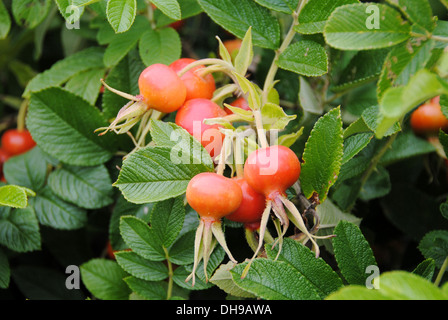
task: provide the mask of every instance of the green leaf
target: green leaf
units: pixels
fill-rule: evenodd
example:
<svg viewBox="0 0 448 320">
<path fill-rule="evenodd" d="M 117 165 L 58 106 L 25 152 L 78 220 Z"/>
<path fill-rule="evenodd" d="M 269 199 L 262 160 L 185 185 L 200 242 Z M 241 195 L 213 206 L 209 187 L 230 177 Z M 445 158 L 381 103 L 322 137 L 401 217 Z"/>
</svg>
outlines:
<svg viewBox="0 0 448 320">
<path fill-rule="evenodd" d="M 413 273 L 422 277 L 428 280 L 428 281 L 432 281 L 435 269 L 435 262 L 433 259 L 429 258 L 420 263 L 412 272 Z"/>
<path fill-rule="evenodd" d="M 5 39 L 7 36 L 10 30 L 11 25 L 11 21 L 10 16 L 2 0 L 0 2 L 0 39 Z"/>
<path fill-rule="evenodd" d="M 32 208 L 29 207 L 24 209 L 12 209 L 8 207 L 0 207 L 0 244 L 5 246 L 14 251 L 21 252 L 27 252 L 41 249 L 41 239 L 38 221 Z"/>
<path fill-rule="evenodd" d="M 136 15 L 137 9 L 137 0 L 109 0 L 107 3 L 106 13 L 109 22 L 115 31 L 117 33 L 121 33 L 126 31 L 130 28 L 134 21 Z"/>
<path fill-rule="evenodd" d="M 311 197 L 314 192 L 318 195 L 321 202 L 326 199 L 329 188 L 336 182 L 339 172 L 343 155 L 343 134 L 341 114 L 339 108 L 335 108 L 327 113 L 318 120 L 315 124 L 306 143 L 303 155 L 303 162 L 300 181 L 304 195 L 308 198 Z"/>
<path fill-rule="evenodd" d="M 48 13 L 50 9 L 52 4 L 52 0 L 22 0 L 18 1 L 12 1 L 12 13 L 15 20 L 19 26 L 24 26 L 24 27 L 32 29 L 36 27 L 44 20 Z"/>
<path fill-rule="evenodd" d="M 373 199 L 382 197 L 386 195 L 390 192 L 391 188 L 391 183 L 390 179 L 389 172 L 381 166 L 377 166 L 375 171 L 373 172 L 365 183 L 360 191 L 359 198 L 365 201 L 369 201 Z"/>
<path fill-rule="evenodd" d="M 203 11 L 199 4 L 198 4 L 197 0 L 179 0 L 180 9 L 181 13 L 181 21 L 191 17 L 195 16 L 199 14 Z M 172 23 L 178 20 L 170 18 L 161 11 L 159 10 L 155 10 L 154 13 L 157 28 L 165 27 Z"/>
<path fill-rule="evenodd" d="M 367 241 L 358 227 L 352 223 L 342 220 L 337 225 L 334 230 L 335 235 L 337 236 L 332 239 L 336 260 L 342 274 L 349 284 L 365 285 L 368 275 L 366 272 L 368 267 L 377 265 L 371 249 Z"/>
<path fill-rule="evenodd" d="M 310 40 L 302 40 L 288 46 L 286 50 L 282 52 L 277 62 L 278 66 L 283 69 L 290 71 L 306 76 L 321 76 L 328 72 L 328 58 L 325 49 L 319 44 Z"/>
<path fill-rule="evenodd" d="M 33 191 L 26 188 L 14 185 L 0 186 L 0 206 L 7 206 L 17 208 L 26 208 L 28 204 L 28 195 L 30 194 L 35 195 Z"/>
<path fill-rule="evenodd" d="M 145 67 L 136 50 L 131 50 L 121 61 L 110 70 L 105 81 L 110 86 L 118 90 L 134 95 L 140 94 L 139 93 L 138 79 L 141 72 Z M 102 97 L 102 110 L 105 118 L 110 119 L 115 118 L 120 109 L 127 103 L 130 101 L 108 90 L 105 91 Z"/>
<path fill-rule="evenodd" d="M 174 0 L 151 0 L 152 3 L 167 16 L 175 20 L 179 20 L 182 18 L 181 13 L 180 7 L 178 1 Z"/>
<path fill-rule="evenodd" d="M 272 15 L 268 9 L 261 6 L 251 0 L 198 0 L 198 2 L 206 13 L 212 20 L 225 29 L 238 37 L 242 39 L 250 26 L 252 29 L 253 44 L 263 48 L 276 49 L 280 46 L 280 28 L 278 20 Z"/>
<path fill-rule="evenodd" d="M 127 300 L 130 293 L 130 291 L 123 279 L 127 276 L 127 273 L 121 269 L 119 265 L 114 261 L 103 259 L 93 259 L 83 264 L 80 266 L 82 280 L 87 289 L 97 298 L 103 300 Z"/>
<path fill-rule="evenodd" d="M 361 133 L 353 135 L 344 140 L 344 144 L 343 148 L 344 148 L 342 161 L 341 163 L 342 165 L 346 163 L 355 156 L 368 145 L 374 136 L 373 132 L 368 132 L 366 133 Z"/>
<path fill-rule="evenodd" d="M 150 29 L 143 33 L 139 42 L 139 50 L 140 56 L 145 65 L 148 66 L 157 63 L 165 64 L 168 65 L 180 58 L 182 46 L 179 34 L 172 28 L 162 28 L 164 29 L 156 30 Z"/>
<path fill-rule="evenodd" d="M 432 32 L 435 27 L 435 20 L 433 19 L 433 15 L 430 3 L 426 1 L 412 0 L 387 0 L 392 4 L 397 6 L 406 16 L 409 20 L 418 25 L 426 29 L 427 31 Z"/>
<path fill-rule="evenodd" d="M 294 26 L 294 30 L 300 33 L 307 34 L 323 33 L 325 25 L 327 20 L 335 9 L 340 6 L 348 4 L 359 3 L 359 0 L 315 0 L 307 2 L 300 13 L 298 20 L 298 25 Z"/>
<path fill-rule="evenodd" d="M 414 300 L 448 300 L 448 294 L 443 291 L 432 283 L 421 277 L 412 273 L 403 271 L 390 271 L 379 276 L 380 289 L 376 290 L 369 289 L 364 286 L 354 285 L 344 287 L 337 292 L 329 296 L 327 300 Z"/>
<path fill-rule="evenodd" d="M 304 76 L 299 76 L 300 87 L 299 96 L 300 105 L 305 111 L 309 113 L 321 115 L 323 112 L 323 104 L 319 103 L 318 99 L 314 90 Z"/>
<path fill-rule="evenodd" d="M 302 244 L 294 240 L 285 237 L 283 244 L 282 250 L 278 258 L 279 261 L 283 261 L 291 265 L 305 278 L 312 284 L 313 288 L 319 295 L 322 299 L 331 293 L 338 290 L 343 285 L 342 281 L 337 274 L 322 258 L 316 258 L 314 253 L 308 248 Z M 273 251 L 268 244 L 266 250 L 267 256 L 272 260 L 276 258 L 278 251 L 278 246 Z"/>
<path fill-rule="evenodd" d="M 156 203 L 152 210 L 150 220 L 151 228 L 158 243 L 165 248 L 169 248 L 174 242 L 182 229 L 185 217 L 185 209 L 183 201 L 184 201 L 183 197 L 179 197 L 175 198 L 169 199 Z"/>
<path fill-rule="evenodd" d="M 59 88 L 53 87 L 32 94 L 27 117 L 27 126 L 37 144 L 46 152 L 52 156 L 68 164 L 90 166 L 102 164 L 107 161 L 113 156 L 116 147 L 111 139 L 111 135 L 98 137 L 94 132 L 97 128 L 108 126 L 107 122 L 102 118 L 99 110 L 95 108 L 81 98 L 69 92 Z"/>
<path fill-rule="evenodd" d="M 430 258 L 434 260 L 437 267 L 440 268 L 445 260 L 448 256 L 448 231 L 444 230 L 433 230 L 435 231 L 428 232 L 421 240 L 418 246 L 418 248 L 426 259 Z"/>
<path fill-rule="evenodd" d="M 168 276 L 168 269 L 162 262 L 158 261 L 151 261 L 144 258 L 133 252 L 127 251 L 121 251 L 115 253 L 115 257 L 118 264 L 127 272 L 133 276 L 137 278 L 149 281 L 157 281 L 166 279 Z"/>
<path fill-rule="evenodd" d="M 113 185 L 118 187 L 128 201 L 135 203 L 144 203 L 160 201 L 178 196 L 184 193 L 189 182 L 194 176 L 202 172 L 209 172 L 213 169 L 204 164 L 193 164 L 189 158 L 187 161 L 185 157 L 179 158 L 178 153 L 179 149 L 166 147 L 157 147 L 145 147 L 130 155 L 123 163 L 118 179 Z M 181 163 L 184 159 L 187 163 Z"/>
<path fill-rule="evenodd" d="M 35 198 L 30 199 L 30 204 L 34 209 L 39 222 L 44 225 L 59 229 L 69 230 L 78 229 L 84 226 L 87 221 L 87 215 L 86 211 L 78 207 L 69 204 L 57 197 L 48 186 L 47 186 L 37 194 Z"/>
<path fill-rule="evenodd" d="M 5 289 L 9 287 L 11 272 L 9 264 L 8 258 L 2 249 L 0 249 L 0 288 L 1 288 Z"/>
<path fill-rule="evenodd" d="M 243 39 L 240 47 L 236 56 L 234 60 L 234 65 L 237 73 L 244 76 L 247 72 L 248 69 L 251 64 L 253 59 L 253 54 L 252 37 L 251 26 L 247 31 Z"/>
<path fill-rule="evenodd" d="M 103 59 L 104 49 L 99 47 L 90 47 L 67 57 L 53 64 L 51 68 L 35 76 L 28 84 L 23 94 L 24 97 L 29 98 L 31 92 L 35 92 L 47 88 L 60 85 L 64 83 L 74 76 L 89 69 L 98 68 L 103 66 Z"/>
<path fill-rule="evenodd" d="M 216 271 L 210 280 L 210 282 L 218 286 L 222 290 L 228 294 L 232 296 L 246 298 L 255 298 L 255 295 L 244 290 L 237 286 L 233 280 L 230 270 L 234 267 L 234 263 L 230 261 L 226 264 L 222 264 Z"/>
<path fill-rule="evenodd" d="M 169 249 L 168 255 L 171 262 L 178 265 L 188 265 L 194 262 L 194 241 L 196 230 L 192 230 L 185 233 L 181 236 L 176 241 Z M 197 218 L 195 216 L 196 222 Z M 198 215 L 195 213 L 196 216 Z"/>
<path fill-rule="evenodd" d="M 105 66 L 110 68 L 114 66 L 120 62 L 130 51 L 136 47 L 139 40 L 144 32 L 148 30 L 150 26 L 149 22 L 142 16 L 137 16 L 134 23 L 131 28 L 127 32 L 116 35 L 109 44 L 105 51 L 103 59 Z"/>
<path fill-rule="evenodd" d="M 106 69 L 102 68 L 95 68 L 87 71 L 86 72 L 80 73 L 72 77 L 67 83 L 64 88 L 69 91 L 81 97 L 91 104 L 95 105 L 102 85 L 100 79 L 104 78 L 105 72 L 106 74 Z"/>
<path fill-rule="evenodd" d="M 161 300 L 166 299 L 167 295 L 166 291 L 163 285 L 162 286 L 163 282 L 158 282 L 148 281 L 134 277 L 126 277 L 124 280 L 132 291 L 136 293 L 145 299 L 152 300 Z"/>
<path fill-rule="evenodd" d="M 65 165 L 50 173 L 48 180 L 48 184 L 54 193 L 62 199 L 83 208 L 90 209 L 94 209 L 101 208 L 113 202 L 112 191 L 112 182 L 106 167 L 103 165 L 91 167 L 77 167 Z"/>
<path fill-rule="evenodd" d="M 378 98 L 381 99 L 385 91 L 392 86 L 399 86 L 406 85 L 410 79 L 416 72 L 425 67 L 431 56 L 431 52 L 434 47 L 435 42 L 431 40 L 424 41 L 412 39 L 407 42 L 393 48 L 389 53 L 385 61 L 382 69 L 380 78 L 377 85 Z"/>
<path fill-rule="evenodd" d="M 266 130 L 283 130 L 287 126 L 289 122 L 295 119 L 298 115 L 290 115 L 286 114 L 283 108 L 276 104 L 272 103 L 267 103 L 262 107 L 261 111 L 263 127 Z"/>
<path fill-rule="evenodd" d="M 33 190 L 38 191 L 45 185 L 46 179 L 47 163 L 44 157 L 43 153 L 39 147 L 34 147 L 33 149 L 23 154 L 10 158 L 4 165 L 3 171 L 8 183 L 28 188 Z"/>
<path fill-rule="evenodd" d="M 336 84 L 332 89 L 333 91 L 337 92 L 361 86 L 372 81 L 376 80 L 381 73 L 387 54 L 388 56 L 389 49 L 377 49 L 379 50 L 360 51 L 353 57 L 348 65 L 342 72 Z"/>
<path fill-rule="evenodd" d="M 133 216 L 122 216 L 120 220 L 120 232 L 127 245 L 137 254 L 146 259 L 153 261 L 160 261 L 165 260 L 165 253 L 159 240 L 154 232 L 145 221 Z"/>
<path fill-rule="evenodd" d="M 343 50 L 364 50 L 384 48 L 393 46 L 410 38 L 410 25 L 401 18 L 400 13 L 387 5 L 381 4 L 362 3 L 345 5 L 337 8 L 333 12 L 325 25 L 324 34 L 326 42 L 332 47 Z M 373 9 L 373 13 L 370 13 L 369 8 Z"/>
<path fill-rule="evenodd" d="M 263 6 L 269 9 L 287 14 L 291 14 L 297 9 L 299 2 L 299 0 L 254 0 L 254 1 Z"/>
<path fill-rule="evenodd" d="M 320 296 L 315 290 L 310 282 L 298 272 L 294 267 L 287 263 L 280 261 L 276 261 L 265 259 L 255 259 L 251 265 L 249 272 L 245 278 L 241 279 L 242 273 L 247 262 L 242 263 L 237 265 L 230 271 L 234 281 L 238 286 L 262 299 L 271 300 L 319 300 Z"/>
<path fill-rule="evenodd" d="M 186 160 L 191 159 L 191 163 L 196 164 L 204 164 L 211 170 L 214 168 L 213 161 L 209 154 L 198 140 L 194 139 L 186 130 L 174 123 L 157 120 L 151 120 L 151 137 L 157 146 L 172 148 L 173 152 L 177 151 L 181 154 L 181 158 Z"/>
</svg>

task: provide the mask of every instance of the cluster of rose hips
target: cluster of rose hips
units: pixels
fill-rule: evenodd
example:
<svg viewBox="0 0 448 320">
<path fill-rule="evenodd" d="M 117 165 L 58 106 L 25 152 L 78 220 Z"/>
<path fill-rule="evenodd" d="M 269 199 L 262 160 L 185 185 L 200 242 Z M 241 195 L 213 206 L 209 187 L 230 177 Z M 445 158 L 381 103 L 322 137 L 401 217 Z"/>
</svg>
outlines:
<svg viewBox="0 0 448 320">
<path fill-rule="evenodd" d="M 3 174 L 3 165 L 10 157 L 22 154 L 29 150 L 33 148 L 36 144 L 28 130 L 24 129 L 7 129 L 3 134 L 1 138 L 0 157 L 0 176 L 2 181 L 5 181 Z"/>
<path fill-rule="evenodd" d="M 267 231 L 267 224 L 272 210 L 275 214 L 279 236 L 273 245 L 277 243 L 281 246 L 283 236 L 288 228 L 290 218 L 313 244 L 318 257 L 319 249 L 313 238 L 318 238 L 309 233 L 300 214 L 292 202 L 286 197 L 286 190 L 298 181 L 301 169 L 300 161 L 295 153 L 287 147 L 279 145 L 265 145 L 248 154 L 243 166 L 236 176 L 225 177 L 220 163 L 216 172 L 201 173 L 192 178 L 187 187 L 186 198 L 189 205 L 198 213 L 200 220 L 195 239 L 195 253 L 193 270 L 186 281 L 192 280 L 194 286 L 196 268 L 202 259 L 207 280 L 207 263 L 216 241 L 223 247 L 232 262 L 237 263 L 227 246 L 222 227 L 223 218 L 243 224 L 247 235 L 259 233 L 258 245 L 252 246 L 255 252 L 251 261 L 257 256 L 262 247 Z M 118 133 L 126 131 L 139 120 L 143 120 L 147 114 L 155 111 L 162 115 L 176 111 L 175 123 L 196 138 L 216 161 L 220 154 L 224 154 L 223 149 L 209 146 L 222 146 L 226 135 L 221 124 L 204 124 L 205 119 L 221 118 L 231 115 L 232 111 L 217 104 L 213 99 L 216 88 L 215 80 L 209 69 L 198 60 L 187 58 L 181 58 L 169 65 L 153 64 L 142 71 L 138 80 L 140 95 L 134 97 L 120 92 L 105 85 L 109 89 L 131 100 L 129 104 L 125 105 L 107 130 L 113 130 Z M 251 110 L 245 96 L 237 97 L 230 105 L 246 110 Z M 196 123 L 200 123 L 200 130 L 194 130 Z M 247 273 L 249 262 L 243 275 Z M 146 132 L 139 128 L 138 132 Z"/>
</svg>

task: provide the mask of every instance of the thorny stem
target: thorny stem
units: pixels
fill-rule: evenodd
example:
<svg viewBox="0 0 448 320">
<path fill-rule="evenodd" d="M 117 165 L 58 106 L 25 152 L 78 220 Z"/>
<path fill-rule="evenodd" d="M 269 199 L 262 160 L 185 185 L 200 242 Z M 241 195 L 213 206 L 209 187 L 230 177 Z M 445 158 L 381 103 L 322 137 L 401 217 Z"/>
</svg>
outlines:
<svg viewBox="0 0 448 320">
<path fill-rule="evenodd" d="M 448 266 L 448 255 L 445 259 L 441 268 L 434 283 L 438 287 L 442 279 L 443 275 L 446 270 Z"/>
</svg>

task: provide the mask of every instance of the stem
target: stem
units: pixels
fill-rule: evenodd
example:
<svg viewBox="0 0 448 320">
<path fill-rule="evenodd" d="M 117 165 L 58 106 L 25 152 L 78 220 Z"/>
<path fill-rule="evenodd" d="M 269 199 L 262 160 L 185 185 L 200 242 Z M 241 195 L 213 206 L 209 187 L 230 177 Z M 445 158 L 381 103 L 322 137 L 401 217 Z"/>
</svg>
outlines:
<svg viewBox="0 0 448 320">
<path fill-rule="evenodd" d="M 439 36 L 435 36 L 433 35 L 432 34 L 431 39 L 442 42 L 448 43 L 448 37 Z"/>
<path fill-rule="evenodd" d="M 241 151 L 241 142 L 239 137 L 237 136 L 235 141 L 234 150 L 234 157 L 236 172 L 236 174 L 238 178 L 242 178 L 244 174 L 244 170 L 243 163 L 244 159 L 243 155 Z"/>
<path fill-rule="evenodd" d="M 441 268 L 434 283 L 437 286 L 439 286 L 440 283 L 444 273 L 448 266 L 448 255 L 445 259 Z"/>
<path fill-rule="evenodd" d="M 305 0 L 301 0 L 296 10 L 293 14 L 293 21 L 279 49 L 275 51 L 275 56 L 272 62 L 269 70 L 266 77 L 263 89 L 262 98 L 262 105 L 266 103 L 267 101 L 269 91 L 274 81 L 276 74 L 278 70 L 278 67 L 276 63 L 280 56 L 283 52 L 289 45 L 292 41 L 295 35 L 294 26 L 298 24 L 298 17 L 306 1 Z"/>
<path fill-rule="evenodd" d="M 226 70 L 233 71 L 235 71 L 234 67 L 229 63 L 220 59 L 214 58 L 204 58 L 206 59 L 201 59 L 191 63 L 183 68 L 182 70 L 178 72 L 178 76 L 180 77 L 186 73 L 188 71 L 198 66 L 211 64 L 218 65 L 222 67 Z"/>
<path fill-rule="evenodd" d="M 100 79 L 101 82 L 104 86 L 106 88 L 112 92 L 113 92 L 118 95 L 122 97 L 127 99 L 128 100 L 136 101 L 137 102 L 142 100 L 134 96 L 124 92 L 118 90 L 113 88 L 106 84 L 104 80 L 102 79 Z"/>
<path fill-rule="evenodd" d="M 21 104 L 19 109 L 17 121 L 17 127 L 18 131 L 23 131 L 25 128 L 25 121 L 28 108 L 29 102 L 26 98 Z"/>
<path fill-rule="evenodd" d="M 398 132 L 389 137 L 388 141 L 386 143 L 381 149 L 372 159 L 368 168 L 364 173 L 361 179 L 361 183 L 359 189 L 360 190 L 361 190 L 377 166 L 383 156 L 391 146 L 392 144 L 395 140 L 398 134 Z M 347 208 L 348 212 L 350 212 L 355 204 L 354 200 L 351 205 Z"/>
<path fill-rule="evenodd" d="M 173 278 L 174 274 L 172 264 L 169 258 L 168 250 L 164 247 L 163 246 L 163 250 L 164 250 L 168 268 L 168 282 L 167 295 L 166 300 L 170 300 L 172 296 L 173 284 Z"/>
<path fill-rule="evenodd" d="M 147 17 L 151 25 L 152 30 L 153 29 L 156 29 L 156 23 L 154 19 L 154 11 L 151 2 L 147 0 L 146 2 L 147 6 Z"/>
</svg>

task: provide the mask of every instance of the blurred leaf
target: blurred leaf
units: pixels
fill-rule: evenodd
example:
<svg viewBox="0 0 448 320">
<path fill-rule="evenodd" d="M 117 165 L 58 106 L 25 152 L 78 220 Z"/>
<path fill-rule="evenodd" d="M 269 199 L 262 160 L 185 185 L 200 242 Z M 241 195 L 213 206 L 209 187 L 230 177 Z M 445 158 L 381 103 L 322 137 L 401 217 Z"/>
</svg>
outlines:
<svg viewBox="0 0 448 320">
<path fill-rule="evenodd" d="M 435 21 L 433 18 L 432 8 L 430 3 L 426 1 L 412 0 L 388 0 L 388 2 L 392 4 L 397 6 L 406 16 L 409 20 L 418 25 L 425 28 L 427 31 L 432 32 L 435 27 Z"/>
<path fill-rule="evenodd" d="M 182 49 L 181 40 L 178 33 L 172 28 L 162 28 L 164 29 L 157 30 L 149 29 L 142 34 L 139 43 L 139 49 L 140 57 L 147 67 L 148 66 L 157 63 L 168 65 L 180 58 Z"/>
<path fill-rule="evenodd" d="M 12 3 L 12 13 L 15 20 L 19 26 L 23 26 L 27 28 L 33 29 L 43 21 L 47 15 L 52 4 L 52 0 L 13 0 Z"/>
<path fill-rule="evenodd" d="M 181 18 L 181 12 L 180 7 L 178 1 L 174 0 L 151 0 L 152 3 L 167 16 L 175 20 L 180 20 Z"/>
<path fill-rule="evenodd" d="M 435 269 L 435 262 L 433 259 L 429 258 L 420 263 L 412 272 L 413 273 L 422 277 L 428 280 L 428 281 L 432 281 Z"/>
<path fill-rule="evenodd" d="M 418 246 L 418 248 L 426 259 L 433 259 L 437 267 L 440 268 L 445 260 L 448 256 L 448 230 L 434 230 L 427 233 L 421 240 Z"/>
<path fill-rule="evenodd" d="M 10 30 L 11 26 L 11 21 L 9 13 L 5 6 L 3 2 L 3 0 L 1 0 L 0 3 L 0 39 L 5 39 L 7 36 Z"/>
<path fill-rule="evenodd" d="M 9 264 L 8 258 L 2 249 L 0 249 L 0 288 L 5 289 L 9 287 L 11 272 Z"/>
<path fill-rule="evenodd" d="M 36 195 L 33 191 L 20 186 L 12 185 L 0 186 L 0 206 L 7 206 L 17 208 L 26 208 L 28 204 L 28 195 Z"/>
<path fill-rule="evenodd" d="M 280 12 L 287 14 L 292 14 L 296 9 L 299 3 L 299 0 L 255 0 L 255 2 L 272 10 Z"/>
</svg>

